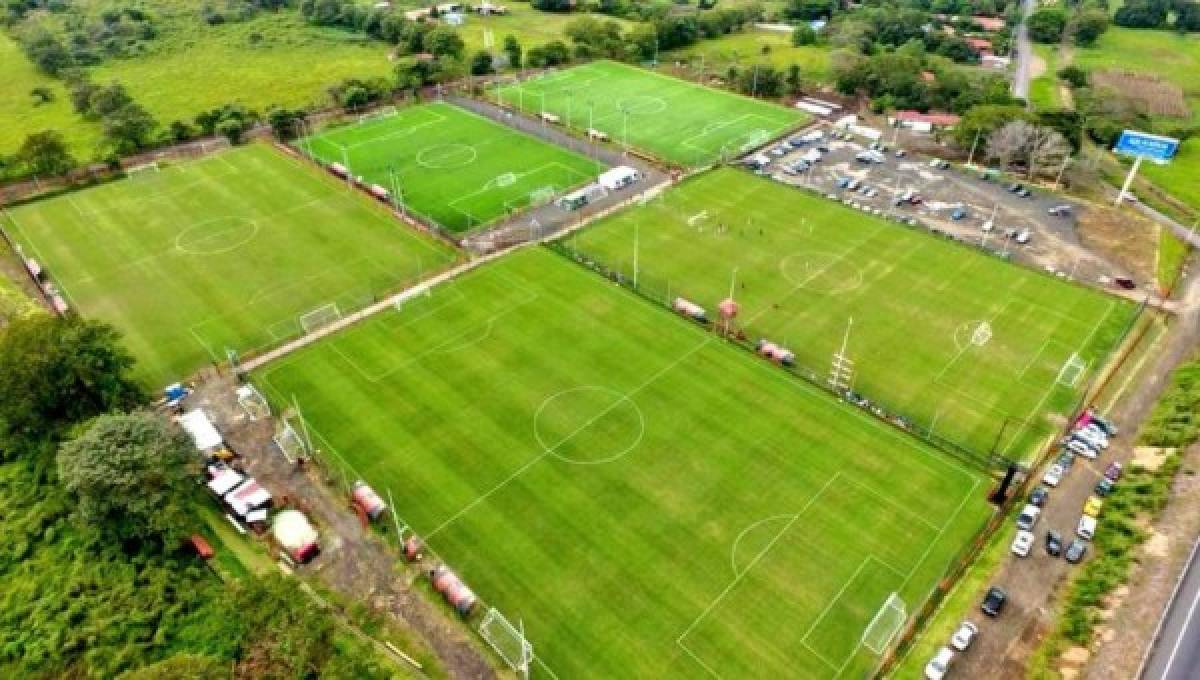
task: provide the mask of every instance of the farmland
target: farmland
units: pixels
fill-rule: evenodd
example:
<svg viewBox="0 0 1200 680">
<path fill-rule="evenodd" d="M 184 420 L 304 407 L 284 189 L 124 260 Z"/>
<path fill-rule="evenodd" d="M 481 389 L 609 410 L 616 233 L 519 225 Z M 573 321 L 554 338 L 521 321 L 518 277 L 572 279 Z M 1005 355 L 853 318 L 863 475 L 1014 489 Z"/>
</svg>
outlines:
<svg viewBox="0 0 1200 680">
<path fill-rule="evenodd" d="M 795 351 L 799 365 L 823 382 L 844 340 L 853 365 L 853 389 L 892 411 L 914 418 L 916 424 L 979 452 L 996 449 L 1018 459 L 1031 453 L 1034 445 L 1056 429 L 1054 422 L 1068 411 L 1086 381 L 1086 372 L 1062 384 L 1064 367 L 1074 354 L 1091 370 L 1102 364 L 1132 314 L 1132 305 L 1081 287 L 1073 286 L 789 188 L 731 169 L 720 169 L 690 181 L 646 205 L 615 216 L 571 238 L 568 245 L 587 257 L 601 259 L 631 279 L 635 234 L 639 256 L 638 285 L 659 300 L 683 295 L 712 310 L 731 290 L 742 308 L 737 322 L 752 339 L 765 337 Z"/>
<path fill-rule="evenodd" d="M 521 619 L 538 655 L 534 671 L 564 677 L 682 677 L 766 675 L 809 678 L 858 677 L 878 660 L 859 645 L 865 629 L 890 593 L 898 592 L 911 609 L 924 598 L 952 557 L 992 512 L 984 498 L 988 478 L 764 362 L 758 361 L 545 250 L 517 252 L 259 371 L 250 377 L 280 404 L 294 396 L 328 464 L 395 494 L 398 514 L 491 605 Z"/>
<path fill-rule="evenodd" d="M 695 68 L 703 67 L 705 71 L 723 77 L 730 67 L 745 68 L 757 65 L 769 65 L 785 71 L 793 64 L 799 66 L 803 77 L 816 82 L 825 82 L 831 77 L 830 64 L 831 51 L 828 47 L 812 46 L 792 46 L 790 34 L 784 32 L 748 30 L 704 41 L 693 46 L 665 54 L 664 60 L 685 60 Z"/>
<path fill-rule="evenodd" d="M 365 199 L 317 171 L 262 145 L 253 145 L 78 192 L 13 208 L 3 215 L 3 223 L 28 256 L 38 258 L 78 312 L 116 325 L 139 362 L 139 376 L 149 387 L 184 378 L 208 362 L 225 361 L 227 348 L 246 353 L 302 333 L 299 315 L 325 305 L 336 304 L 339 313 L 359 308 L 384 293 L 448 263 L 454 258 L 447 248 L 412 232 Z M 330 225 L 336 225 L 337 239 L 330 238 Z"/>
<path fill-rule="evenodd" d="M 593 179 L 601 167 L 592 160 L 548 144 L 454 106 L 436 103 L 404 108 L 396 114 L 330 130 L 299 141 L 296 145 L 326 163 L 346 163 L 355 177 L 400 192 L 404 205 L 454 232 L 464 232 L 521 209 Z"/>
</svg>

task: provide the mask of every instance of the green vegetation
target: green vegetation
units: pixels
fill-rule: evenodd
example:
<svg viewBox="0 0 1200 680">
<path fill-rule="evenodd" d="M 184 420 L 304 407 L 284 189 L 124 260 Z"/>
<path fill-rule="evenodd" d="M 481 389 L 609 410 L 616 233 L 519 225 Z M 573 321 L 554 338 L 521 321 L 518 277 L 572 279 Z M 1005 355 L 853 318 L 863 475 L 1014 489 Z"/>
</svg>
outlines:
<svg viewBox="0 0 1200 680">
<path fill-rule="evenodd" d="M 1200 36 L 1170 32 L 1113 28 L 1105 33 L 1093 47 L 1075 49 L 1074 63 L 1094 73 L 1099 70 L 1131 71 L 1159 77 L 1180 87 L 1191 109 L 1193 121 L 1200 121 L 1200 81 L 1194 76 L 1200 68 Z"/>
<path fill-rule="evenodd" d="M 1157 404 L 1150 418 L 1144 425 L 1140 435 L 1141 442 L 1150 446 L 1184 448 L 1200 440 L 1200 360 L 1195 360 L 1174 370 L 1171 379 L 1171 384 Z"/>
<path fill-rule="evenodd" d="M 1029 99 L 1032 105 L 1038 110 L 1055 109 L 1062 107 L 1062 99 L 1057 75 L 1058 67 L 1058 46 L 1036 44 L 1033 49 L 1038 58 L 1042 60 L 1044 67 L 1043 73 L 1030 82 Z"/>
<path fill-rule="evenodd" d="M 326 462 L 395 495 L 398 514 L 490 604 L 520 615 L 540 661 L 560 677 L 696 677 L 707 666 L 727 676 L 858 677 L 877 660 L 859 646 L 864 629 L 893 590 L 912 608 L 924 598 L 955 555 L 989 515 L 986 474 L 966 468 L 901 432 L 754 358 L 544 249 L 526 249 L 464 275 L 453 282 L 258 371 L 250 377 L 278 404 L 295 394 Z"/>
<path fill-rule="evenodd" d="M 405 207 L 430 218 L 453 232 L 463 232 L 525 208 L 534 200 L 545 200 L 568 189 L 592 181 L 602 166 L 590 159 L 549 144 L 449 104 L 439 103 L 404 108 L 394 115 L 326 131 L 295 143 L 326 163 L 347 163 L 354 175 L 390 190 L 398 186 Z"/>
<path fill-rule="evenodd" d="M 694 166 L 706 164 L 764 141 L 806 121 L 808 117 L 801 112 L 687 82 L 611 61 L 598 61 L 502 88 L 495 94 L 502 103 L 531 112 L 549 111 L 559 116 L 566 125 L 581 130 L 592 128 L 605 132 L 619 144 L 627 138 L 630 146 L 643 148 L 669 161 Z"/>
<path fill-rule="evenodd" d="M 1165 226 L 1160 226 L 1157 260 L 1157 278 L 1160 287 L 1165 289 L 1174 286 L 1182 273 L 1191 250 L 1190 245 Z"/>
<path fill-rule="evenodd" d="M 1200 217 L 1200 182 L 1195 181 L 1200 175 L 1200 139 L 1189 139 L 1182 145 L 1178 154 L 1169 164 L 1160 166 L 1152 163 L 1144 163 L 1139 171 L 1140 175 L 1184 204 L 1191 209 L 1193 218 Z"/>
<path fill-rule="evenodd" d="M 831 48 L 813 45 L 793 46 L 791 34 L 774 31 L 747 31 L 701 42 L 689 47 L 663 55 L 663 61 L 678 60 L 688 61 L 691 66 L 704 69 L 704 72 L 723 77 L 731 66 L 739 69 L 759 65 L 770 65 L 785 72 L 792 65 L 799 66 L 802 76 L 810 81 L 824 82 L 829 80 L 831 73 Z"/>
<path fill-rule="evenodd" d="M 344 314 L 453 261 L 447 247 L 416 233 L 330 177 L 264 145 L 254 145 L 154 171 L 144 171 L 128 179 L 13 208 L 4 218 L 6 226 L 28 255 L 38 258 L 78 312 L 116 324 L 139 362 L 138 375 L 145 385 L 157 387 L 190 374 L 208 361 L 225 361 L 227 348 L 247 353 L 301 333 L 299 315 L 332 303 Z"/>
<path fill-rule="evenodd" d="M 854 211 L 826 199 L 733 169 L 721 169 L 693 179 L 646 205 L 620 213 L 572 237 L 571 247 L 614 266 L 630 279 L 635 230 L 639 231 L 639 285 L 655 296 L 682 295 L 711 310 L 729 293 L 731 276 L 736 268 L 734 296 L 741 307 L 736 324 L 754 341 L 763 336 L 794 351 L 798 365 L 823 380 L 853 318 L 847 352 L 853 363 L 853 389 L 880 405 L 979 453 L 998 443 L 998 451 L 1019 458 L 1057 428 L 1051 414 L 1066 414 L 1088 377 L 1082 373 L 1069 387 L 1059 383 L 1060 372 L 1075 353 L 1092 370 L 1102 365 L 1131 315 L 1133 305 L 1084 287 L 1070 285 L 930 235 Z"/>
<path fill-rule="evenodd" d="M 72 148 L 77 150 L 90 149 L 99 139 L 99 127 L 86 123 L 75 115 L 65 88 L 60 82 L 42 74 L 25 58 L 16 42 L 0 31 L 0 67 L 5 87 L 0 88 L 0 157 L 15 154 L 28 135 L 51 129 L 60 131 L 67 139 Z M 37 88 L 47 88 L 52 99 L 40 103 L 31 93 Z M 5 176 L 5 168 L 0 166 L 0 177 Z"/>
</svg>

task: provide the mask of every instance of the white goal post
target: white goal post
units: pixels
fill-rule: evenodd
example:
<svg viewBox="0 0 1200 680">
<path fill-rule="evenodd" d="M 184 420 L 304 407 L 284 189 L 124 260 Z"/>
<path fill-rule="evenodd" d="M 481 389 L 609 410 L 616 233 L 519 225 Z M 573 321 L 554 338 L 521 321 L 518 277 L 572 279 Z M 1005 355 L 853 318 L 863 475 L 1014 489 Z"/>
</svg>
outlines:
<svg viewBox="0 0 1200 680">
<path fill-rule="evenodd" d="M 532 645 L 526 638 L 522 629 L 515 627 L 495 608 L 489 608 L 479 625 L 478 630 L 481 636 L 490 645 L 509 667 L 524 677 L 528 677 L 531 664 L 534 658 Z"/>
<path fill-rule="evenodd" d="M 255 421 L 259 419 L 268 417 L 272 414 L 269 405 L 266 399 L 257 389 L 253 384 L 247 383 L 236 388 L 236 394 L 239 405 L 246 413 L 250 420 Z"/>
<path fill-rule="evenodd" d="M 299 322 L 302 329 L 306 334 L 311 333 L 342 318 L 342 315 L 336 303 L 330 303 L 319 307 L 299 316 Z"/>
<path fill-rule="evenodd" d="M 154 173 L 157 173 L 162 169 L 157 161 L 153 161 L 149 163 L 133 166 L 125 169 L 125 175 L 130 178 L 135 178 Z"/>
<path fill-rule="evenodd" d="M 398 115 L 398 109 L 394 106 L 386 106 L 376 110 L 359 115 L 358 121 L 360 124 Z"/>
<path fill-rule="evenodd" d="M 309 448 L 304 438 L 292 427 L 290 423 L 285 420 L 273 438 L 274 442 L 289 463 L 294 463 L 297 459 L 309 457 Z"/>
<path fill-rule="evenodd" d="M 904 602 L 897 593 L 891 593 L 868 625 L 864 630 L 861 641 L 862 645 L 877 655 L 882 655 L 888 648 L 898 633 L 902 630 L 908 619 L 907 610 Z"/>
<path fill-rule="evenodd" d="M 1081 358 L 1077 353 L 1072 353 L 1072 355 L 1065 361 L 1056 378 L 1056 384 L 1067 387 L 1075 387 L 1086 371 L 1088 367 L 1088 363 Z"/>
</svg>

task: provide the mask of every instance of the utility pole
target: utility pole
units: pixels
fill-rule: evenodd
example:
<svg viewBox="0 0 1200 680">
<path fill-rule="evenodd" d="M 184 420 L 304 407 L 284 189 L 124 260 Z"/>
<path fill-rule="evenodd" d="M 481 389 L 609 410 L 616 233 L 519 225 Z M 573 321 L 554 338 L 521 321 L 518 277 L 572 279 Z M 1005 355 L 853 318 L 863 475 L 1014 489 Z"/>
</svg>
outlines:
<svg viewBox="0 0 1200 680">
<path fill-rule="evenodd" d="M 977 129 L 972 145 L 967 163 L 967 167 L 974 167 L 973 160 L 977 147 L 978 142 L 982 131 Z"/>
</svg>

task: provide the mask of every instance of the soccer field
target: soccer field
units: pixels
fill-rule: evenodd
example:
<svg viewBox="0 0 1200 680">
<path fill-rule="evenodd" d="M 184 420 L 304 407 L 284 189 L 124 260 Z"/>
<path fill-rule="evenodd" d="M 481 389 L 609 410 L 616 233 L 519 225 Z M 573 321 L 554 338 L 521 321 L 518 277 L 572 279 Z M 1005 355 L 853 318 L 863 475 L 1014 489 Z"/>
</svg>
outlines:
<svg viewBox="0 0 1200 680">
<path fill-rule="evenodd" d="M 794 351 L 799 365 L 825 381 L 850 326 L 846 354 L 853 362 L 853 390 L 928 429 L 981 453 L 998 443 L 999 451 L 1017 459 L 1025 456 L 1036 442 L 1059 428 L 1089 376 L 1104 361 L 1136 309 L 1134 305 L 1096 291 L 1062 282 L 903 226 L 851 210 L 835 202 L 733 169 L 721 169 L 690 180 L 646 205 L 626 211 L 572 237 L 566 245 L 608 263 L 631 277 L 636 234 L 639 247 L 639 285 L 656 297 L 683 295 L 715 313 L 717 303 L 729 294 L 733 271 L 737 269 L 734 297 L 741 306 L 739 321 L 752 341 L 763 336 Z M 1075 368 L 1064 368 L 1075 354 Z"/>
<path fill-rule="evenodd" d="M 580 268 L 543 248 L 521 250 L 262 369 L 250 378 L 279 404 L 296 399 L 324 460 L 394 498 L 395 510 L 488 603 L 522 624 L 538 655 L 533 676 L 562 678 L 861 677 L 878 659 L 860 644 L 863 633 L 893 591 L 915 612 L 954 556 L 990 515 L 987 478 L 919 442 Z"/>
<path fill-rule="evenodd" d="M 616 62 L 600 61 L 537 77 L 502 88 L 495 94 L 501 102 L 528 112 L 550 112 L 557 115 L 569 126 L 584 130 L 593 128 L 608 134 L 613 141 L 645 149 L 664 159 L 687 166 L 699 166 L 745 151 L 807 121 L 809 116 L 797 110 L 706 87 Z"/>
<path fill-rule="evenodd" d="M 325 131 L 295 143 L 325 163 L 346 163 L 355 176 L 393 191 L 397 185 L 406 208 L 433 220 L 452 232 L 464 232 L 537 203 L 543 203 L 571 188 L 593 181 L 603 167 L 593 160 L 539 140 L 449 104 L 435 103 L 401 108 L 396 113 Z"/>
<path fill-rule="evenodd" d="M 342 314 L 370 303 L 374 297 L 451 263 L 456 258 L 449 248 L 405 227 L 380 207 L 299 160 L 258 144 L 135 175 L 131 178 L 13 208 L 4 215 L 5 226 L 19 244 L 45 267 L 77 312 L 116 325 L 137 359 L 138 376 L 151 388 L 185 377 L 209 361 L 225 361 L 227 348 L 246 353 L 301 333 L 300 314 L 334 303 Z"/>
</svg>

